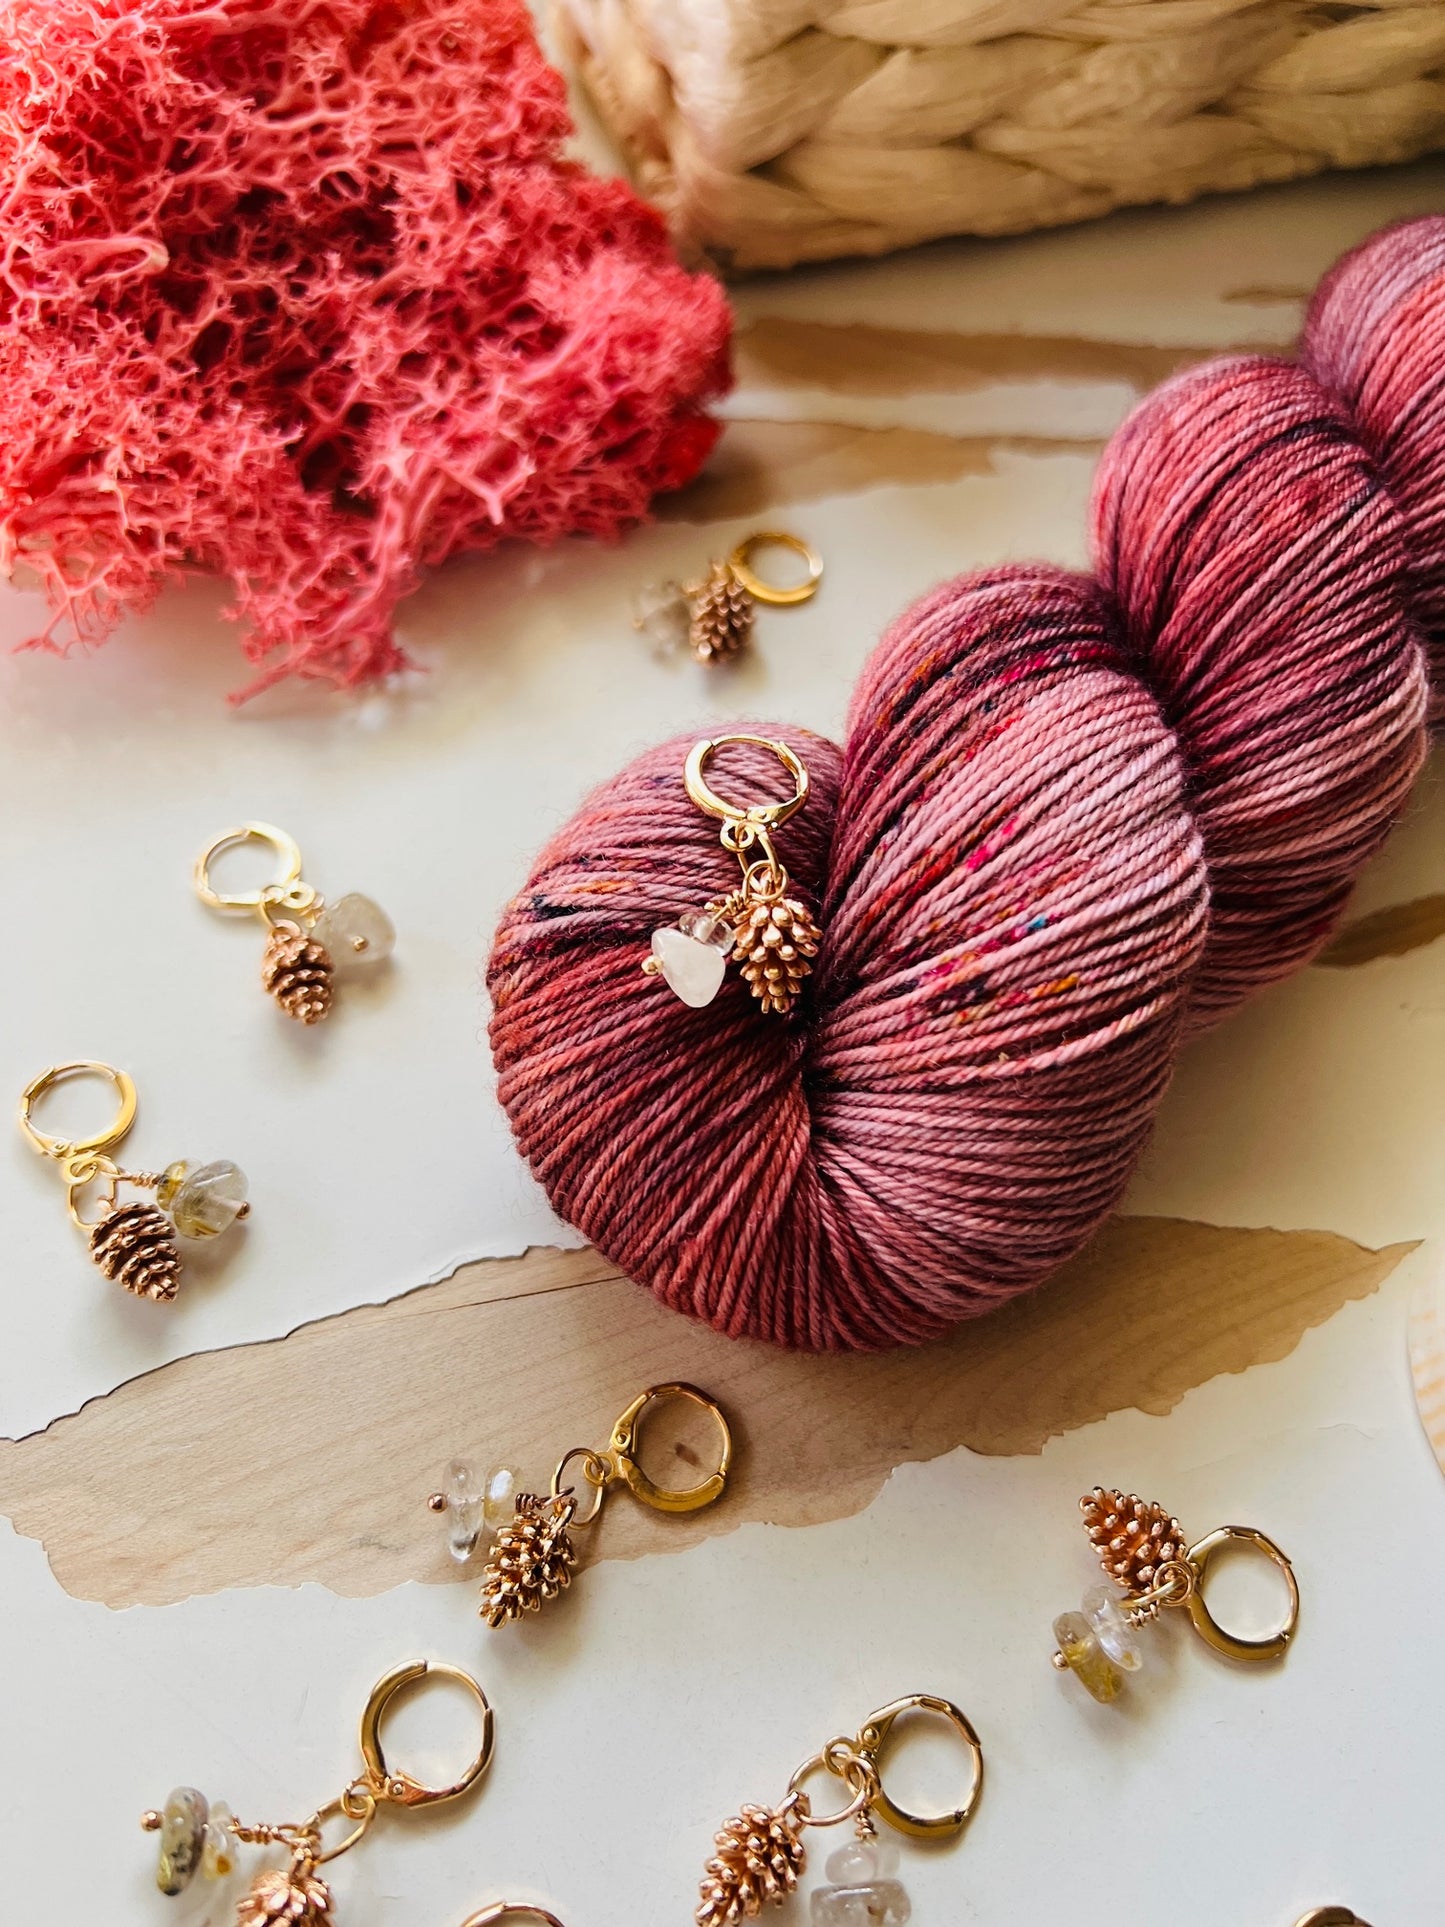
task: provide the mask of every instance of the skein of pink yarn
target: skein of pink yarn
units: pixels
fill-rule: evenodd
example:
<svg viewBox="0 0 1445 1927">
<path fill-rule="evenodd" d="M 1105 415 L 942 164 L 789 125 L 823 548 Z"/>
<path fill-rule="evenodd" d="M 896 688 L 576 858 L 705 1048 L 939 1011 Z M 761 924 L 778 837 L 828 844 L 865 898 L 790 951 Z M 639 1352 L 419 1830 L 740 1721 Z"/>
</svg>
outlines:
<svg viewBox="0 0 1445 1927">
<path fill-rule="evenodd" d="M 761 1016 L 734 971 L 711 1007 L 692 1011 L 638 971 L 651 930 L 735 883 L 736 866 L 681 784 L 688 736 L 650 751 L 601 788 L 548 847 L 500 924 L 488 971 L 500 1092 L 522 1149 L 562 1216 L 663 1301 L 729 1332 L 817 1350 L 917 1343 L 1032 1287 L 1081 1245 L 1118 1200 L 1147 1138 L 1180 1042 L 1309 959 L 1331 934 L 1359 871 L 1399 814 L 1424 758 L 1431 675 L 1445 689 L 1445 219 L 1429 218 L 1379 233 L 1332 271 L 1312 303 L 1298 360 L 1235 356 L 1185 372 L 1143 402 L 1105 451 L 1094 502 L 1095 578 L 1042 566 L 1001 569 L 952 581 L 905 612 L 863 669 L 842 748 L 797 728 L 743 725 L 793 744 L 811 769 L 814 796 L 781 834 L 780 851 L 826 933 L 807 1000 L 789 1020 Z M 718 757 L 714 785 L 729 795 L 782 794 L 787 783 L 765 752 L 734 747 Z"/>
</svg>

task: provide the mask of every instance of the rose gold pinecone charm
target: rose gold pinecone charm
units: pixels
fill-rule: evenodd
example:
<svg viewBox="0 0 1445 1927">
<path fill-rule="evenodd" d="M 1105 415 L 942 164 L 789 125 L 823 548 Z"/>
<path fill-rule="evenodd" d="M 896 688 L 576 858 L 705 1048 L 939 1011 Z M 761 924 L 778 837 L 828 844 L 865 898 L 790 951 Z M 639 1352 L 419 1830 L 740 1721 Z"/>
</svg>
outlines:
<svg viewBox="0 0 1445 1927">
<path fill-rule="evenodd" d="M 498 1534 L 484 1570 L 479 1613 L 487 1625 L 494 1630 L 557 1597 L 570 1583 L 577 1556 L 569 1528 L 576 1508 L 574 1498 L 567 1492 L 558 1497 L 540 1498 L 531 1494 L 519 1494 L 512 1522 Z"/>
<path fill-rule="evenodd" d="M 181 1260 L 172 1220 L 154 1204 L 136 1201 L 113 1206 L 91 1229 L 89 1244 L 91 1257 L 107 1278 L 137 1296 L 157 1302 L 168 1302 L 177 1296 Z"/>
<path fill-rule="evenodd" d="M 334 963 L 328 950 L 297 925 L 287 922 L 276 925 L 271 932 L 262 958 L 262 983 L 289 1017 L 309 1026 L 323 1019 L 330 1010 L 334 995 Z"/>
<path fill-rule="evenodd" d="M 695 1917 L 697 1927 L 737 1927 L 737 1923 L 757 1917 L 767 1903 L 781 1903 L 796 1887 L 806 1863 L 806 1851 L 801 1837 L 807 1816 L 806 1804 L 796 1799 L 778 1810 L 748 1805 L 715 1836 L 716 1852 L 707 1864 Z"/>
<path fill-rule="evenodd" d="M 1130 1595 L 1144 1595 L 1157 1583 L 1161 1567 L 1184 1559 L 1185 1538 L 1177 1521 L 1156 1504 L 1144 1502 L 1136 1495 L 1126 1495 L 1114 1490 L 1098 1488 L 1080 1501 L 1085 1527 L 1106 1576 Z"/>
<path fill-rule="evenodd" d="M 332 1895 L 328 1885 L 315 1874 L 313 1861 L 303 1859 L 293 1863 L 289 1871 L 273 1870 L 258 1875 L 237 1909 L 237 1927 L 310 1927 L 311 1922 L 329 1927 L 332 1919 Z"/>
<path fill-rule="evenodd" d="M 821 933 L 809 910 L 799 900 L 781 894 L 752 899 L 737 926 L 733 956 L 763 1011 L 786 1015 L 796 1003 L 821 941 Z"/>
<path fill-rule="evenodd" d="M 715 561 L 710 567 L 705 581 L 692 592 L 688 642 L 695 657 L 705 665 L 735 658 L 746 646 L 753 631 L 754 600 L 727 561 Z"/>
</svg>

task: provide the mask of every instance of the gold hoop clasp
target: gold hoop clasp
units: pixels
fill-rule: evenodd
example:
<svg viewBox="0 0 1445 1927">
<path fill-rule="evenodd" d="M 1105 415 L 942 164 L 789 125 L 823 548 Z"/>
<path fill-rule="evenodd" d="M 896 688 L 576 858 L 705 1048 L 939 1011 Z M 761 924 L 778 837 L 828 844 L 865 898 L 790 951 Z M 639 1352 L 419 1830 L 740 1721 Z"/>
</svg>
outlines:
<svg viewBox="0 0 1445 1927">
<path fill-rule="evenodd" d="M 728 567 L 753 600 L 773 606 L 796 606 L 810 600 L 816 592 L 824 572 L 823 558 L 803 539 L 787 532 L 769 530 L 752 533 L 731 552 L 727 560 Z M 804 560 L 808 573 L 805 581 L 789 586 L 772 585 L 757 574 L 752 561 L 760 549 L 775 547 L 783 547 Z"/>
<path fill-rule="evenodd" d="M 484 1690 L 471 1675 L 455 1667 L 423 1660 L 405 1664 L 390 1671 L 371 1691 L 360 1724 L 360 1748 L 366 1771 L 366 1783 L 377 1799 L 408 1808 L 422 1807 L 448 1802 L 468 1792 L 483 1777 L 491 1762 L 494 1746 L 494 1715 Z M 459 1684 L 476 1702 L 482 1717 L 481 1743 L 475 1757 L 457 1780 L 438 1788 L 429 1788 L 404 1771 L 392 1768 L 386 1761 L 381 1738 L 382 1719 L 399 1696 L 426 1677 L 443 1678 Z"/>
<path fill-rule="evenodd" d="M 564 1495 L 567 1469 L 574 1460 L 581 1461 L 582 1475 L 596 1496 L 590 1510 L 573 1515 L 576 1525 L 590 1525 L 600 1511 L 607 1486 L 622 1482 L 636 1499 L 655 1510 L 680 1515 L 704 1508 L 722 1496 L 732 1466 L 733 1440 L 725 1413 L 709 1395 L 688 1383 L 670 1382 L 648 1388 L 632 1402 L 614 1424 L 606 1450 L 573 1446 L 559 1460 L 550 1485 L 553 1499 Z M 697 1485 L 679 1490 L 663 1487 L 645 1471 L 636 1458 L 642 1427 L 648 1410 L 668 1401 L 684 1401 L 710 1414 L 720 1435 L 721 1447 L 717 1468 Z"/>
<path fill-rule="evenodd" d="M 883 1820 L 905 1835 L 926 1840 L 960 1832 L 977 1806 L 983 1788 L 984 1768 L 982 1745 L 968 1717 L 950 1700 L 927 1694 L 913 1694 L 898 1700 L 871 1715 L 855 1741 L 859 1754 L 873 1766 L 878 1790 L 872 1803 Z M 902 1807 L 889 1796 L 884 1785 L 882 1760 L 897 1720 L 912 1712 L 938 1716 L 949 1722 L 960 1736 L 972 1762 L 970 1783 L 962 1803 L 949 1811 L 935 1815 L 917 1815 Z"/>
<path fill-rule="evenodd" d="M 607 1455 L 614 1469 L 612 1476 L 620 1478 L 636 1498 L 653 1509 L 670 1514 L 685 1514 L 704 1508 L 722 1497 L 731 1468 L 733 1449 L 731 1431 L 722 1409 L 708 1394 L 685 1382 L 671 1382 L 649 1388 L 630 1404 L 613 1426 Z M 706 1412 L 714 1422 L 722 1442 L 717 1468 L 699 1484 L 679 1490 L 662 1487 L 646 1473 L 636 1458 L 641 1429 L 648 1410 L 668 1401 L 684 1401 Z"/>
<path fill-rule="evenodd" d="M 808 801 L 810 781 L 805 764 L 786 742 L 738 732 L 696 742 L 685 761 L 684 780 L 689 797 L 700 809 L 727 824 L 745 827 L 755 832 L 780 827 Z M 780 801 L 743 806 L 731 803 L 716 793 L 705 779 L 706 765 L 722 746 L 735 743 L 750 744 L 766 749 L 779 760 L 794 782 L 794 794 Z"/>
<path fill-rule="evenodd" d="M 46 1069 L 25 1087 L 18 1104 L 18 1121 L 23 1134 L 41 1154 L 65 1163 L 112 1148 L 123 1140 L 134 1124 L 138 1105 L 136 1086 L 128 1074 L 99 1060 L 79 1060 Z M 113 1085 L 120 1104 L 108 1127 L 87 1137 L 66 1139 L 40 1131 L 33 1121 L 33 1109 L 42 1096 L 61 1082 L 79 1076 L 94 1076 Z"/>
<path fill-rule="evenodd" d="M 539 1923 L 544 1927 L 564 1927 L 557 1917 L 545 1909 L 528 1903 L 500 1901 L 473 1914 L 462 1923 L 462 1927 L 497 1927 L 504 1921 L 524 1919 Z"/>
<path fill-rule="evenodd" d="M 196 893 L 209 908 L 230 911 L 254 911 L 265 918 L 270 908 L 303 911 L 314 905 L 316 892 L 301 882 L 302 860 L 298 844 L 286 831 L 257 820 L 225 831 L 211 841 L 195 860 L 192 875 Z M 279 860 L 280 874 L 268 884 L 249 891 L 227 893 L 217 890 L 210 881 L 210 867 L 223 852 L 253 842 L 269 845 Z"/>
<path fill-rule="evenodd" d="M 1186 1551 L 1186 1561 L 1196 1580 L 1186 1603 L 1194 1628 L 1214 1650 L 1235 1661 L 1276 1661 L 1283 1657 L 1299 1623 L 1300 1593 L 1291 1562 L 1283 1550 L 1263 1533 L 1254 1528 L 1226 1526 L 1213 1531 Z M 1209 1609 L 1204 1593 L 1204 1581 L 1210 1560 L 1226 1546 L 1241 1544 L 1252 1548 L 1270 1560 L 1283 1575 L 1288 1592 L 1289 1605 L 1284 1625 L 1273 1635 L 1252 1639 L 1236 1635 L 1221 1627 Z"/>
</svg>

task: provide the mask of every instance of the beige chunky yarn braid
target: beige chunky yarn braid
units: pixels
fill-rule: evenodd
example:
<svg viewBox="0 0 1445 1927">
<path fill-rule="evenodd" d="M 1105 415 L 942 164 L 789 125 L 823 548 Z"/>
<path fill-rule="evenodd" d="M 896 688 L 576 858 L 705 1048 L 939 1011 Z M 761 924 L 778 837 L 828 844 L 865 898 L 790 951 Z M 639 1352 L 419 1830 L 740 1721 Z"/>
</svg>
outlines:
<svg viewBox="0 0 1445 1927">
<path fill-rule="evenodd" d="M 1445 0 L 1325 0 L 843 0 L 554 0 L 564 47 L 634 165 L 643 191 L 666 210 L 680 239 L 738 268 L 774 267 L 850 253 L 876 253 L 948 233 L 1003 234 L 1083 219 L 1132 202 L 1177 201 L 1323 170 L 1409 159 L 1445 145 Z"/>
</svg>

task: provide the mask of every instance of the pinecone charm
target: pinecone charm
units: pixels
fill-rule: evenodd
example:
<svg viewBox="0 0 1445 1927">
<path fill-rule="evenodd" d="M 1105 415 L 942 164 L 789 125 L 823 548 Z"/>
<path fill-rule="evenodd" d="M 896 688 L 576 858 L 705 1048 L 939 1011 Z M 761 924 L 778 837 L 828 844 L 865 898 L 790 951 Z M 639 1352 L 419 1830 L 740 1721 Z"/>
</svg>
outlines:
<svg viewBox="0 0 1445 1927">
<path fill-rule="evenodd" d="M 734 658 L 745 648 L 752 634 L 755 601 L 727 561 L 714 561 L 704 581 L 690 592 L 690 616 L 688 644 L 697 660 L 705 664 L 713 664 Z"/>
<path fill-rule="evenodd" d="M 237 1927 L 310 1927 L 314 1923 L 321 1927 L 329 1927 L 332 1920 L 332 1896 L 328 1885 L 315 1874 L 313 1861 L 304 1857 L 293 1862 L 289 1870 L 271 1870 L 258 1875 L 237 1909 Z"/>
<path fill-rule="evenodd" d="M 796 1003 L 821 941 L 821 932 L 805 904 L 781 893 L 752 898 L 736 928 L 733 957 L 763 1011 L 786 1015 Z"/>
<path fill-rule="evenodd" d="M 139 1200 L 114 1206 L 92 1227 L 89 1242 L 90 1255 L 106 1277 L 136 1296 L 157 1302 L 169 1302 L 177 1296 L 181 1260 L 172 1220 L 156 1206 Z"/>
<path fill-rule="evenodd" d="M 778 1810 L 748 1805 L 715 1836 L 716 1852 L 707 1864 L 695 1917 L 697 1927 L 737 1927 L 737 1923 L 757 1917 L 767 1903 L 780 1903 L 795 1889 L 807 1861 L 802 1836 L 808 1812 L 803 1802 L 794 1800 Z"/>
<path fill-rule="evenodd" d="M 526 1493 L 519 1495 L 511 1523 L 498 1533 L 484 1571 L 479 1612 L 486 1624 L 494 1630 L 553 1599 L 569 1586 L 578 1555 L 569 1528 L 577 1505 L 571 1493 L 542 1498 Z"/>
<path fill-rule="evenodd" d="M 1080 1501 L 1085 1527 L 1106 1576 L 1130 1596 L 1146 1595 L 1159 1580 L 1161 1567 L 1184 1560 L 1185 1542 L 1180 1523 L 1156 1504 L 1144 1502 L 1136 1495 L 1125 1495 L 1117 1491 L 1098 1488 Z"/>
<path fill-rule="evenodd" d="M 261 976 L 264 988 L 272 995 L 288 1016 L 308 1026 L 324 1018 L 332 1006 L 334 965 L 328 950 L 294 923 L 284 922 L 273 927 L 263 955 Z"/>
</svg>

